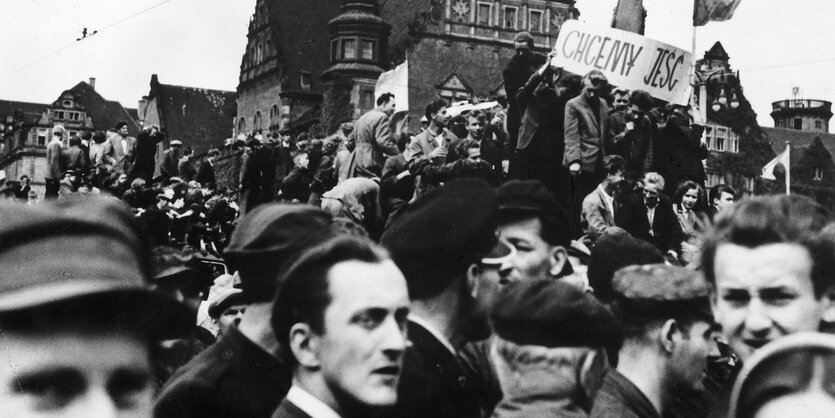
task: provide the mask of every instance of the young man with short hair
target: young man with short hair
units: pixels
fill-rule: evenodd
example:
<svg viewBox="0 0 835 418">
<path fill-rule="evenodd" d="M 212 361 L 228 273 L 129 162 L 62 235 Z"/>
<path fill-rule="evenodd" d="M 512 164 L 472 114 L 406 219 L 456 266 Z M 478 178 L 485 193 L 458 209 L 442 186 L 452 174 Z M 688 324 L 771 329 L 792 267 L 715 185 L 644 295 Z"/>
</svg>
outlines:
<svg viewBox="0 0 835 418">
<path fill-rule="evenodd" d="M 584 198 L 582 208 L 581 221 L 585 228 L 585 236 L 592 244 L 609 228 L 615 226 L 615 214 L 616 210 L 615 195 L 623 181 L 626 164 L 625 160 L 619 155 L 612 155 L 604 157 L 603 166 L 606 176 L 597 188 Z"/>
<path fill-rule="evenodd" d="M 351 237 L 340 237 L 307 251 L 285 274 L 283 285 L 278 293 L 272 318 L 272 324 L 286 363 L 293 368 L 293 385 L 273 416 L 277 418 L 366 417 L 377 409 L 393 406 L 398 398 L 398 383 L 408 342 L 406 332 L 409 301 L 406 280 L 395 264 L 379 249 L 367 241 Z"/>
</svg>

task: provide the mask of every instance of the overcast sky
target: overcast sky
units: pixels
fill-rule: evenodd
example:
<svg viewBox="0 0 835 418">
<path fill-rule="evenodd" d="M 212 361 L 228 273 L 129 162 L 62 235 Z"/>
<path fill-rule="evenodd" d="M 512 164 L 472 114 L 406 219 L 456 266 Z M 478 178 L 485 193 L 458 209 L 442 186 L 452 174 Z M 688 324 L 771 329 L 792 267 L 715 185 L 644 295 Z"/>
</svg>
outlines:
<svg viewBox="0 0 835 418">
<path fill-rule="evenodd" d="M 254 9 L 255 0 L 0 0 L 0 99 L 51 103 L 64 90 L 91 77 L 97 77 L 96 89 L 107 99 L 118 100 L 128 107 L 136 107 L 137 100 L 148 93 L 151 74 L 157 73 L 162 83 L 229 90 L 236 89 L 241 58 L 246 42 L 247 23 Z M 697 59 L 717 41 L 721 41 L 731 58 L 732 67 L 739 70 L 742 83 L 762 126 L 774 126 L 769 115 L 772 101 L 790 98 L 793 85 L 799 87 L 803 97 L 835 101 L 835 26 L 831 21 L 835 13 L 835 0 L 742 0 L 734 18 L 727 22 L 711 22 L 697 30 Z M 646 36 L 687 49 L 691 48 L 691 22 L 693 0 L 644 0 L 648 12 Z M 615 0 L 577 0 L 582 20 L 609 27 Z M 75 42 L 84 27 L 101 32 L 80 42 Z"/>
</svg>

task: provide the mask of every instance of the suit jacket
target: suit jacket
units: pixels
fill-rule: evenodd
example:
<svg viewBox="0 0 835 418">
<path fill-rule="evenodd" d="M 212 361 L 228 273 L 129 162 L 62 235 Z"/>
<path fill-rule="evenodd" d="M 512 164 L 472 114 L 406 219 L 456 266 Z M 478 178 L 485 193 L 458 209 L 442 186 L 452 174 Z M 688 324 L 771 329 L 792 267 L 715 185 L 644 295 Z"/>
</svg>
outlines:
<svg viewBox="0 0 835 418">
<path fill-rule="evenodd" d="M 606 196 L 598 187 L 583 199 L 581 219 L 587 226 L 586 233 L 591 240 L 594 241 L 605 232 L 608 227 L 615 226 L 615 212 L 616 202 L 612 201 L 612 211 L 606 204 Z"/>
<path fill-rule="evenodd" d="M 567 167 L 576 162 L 580 163 L 582 171 L 591 173 L 598 170 L 606 153 L 604 147 L 608 134 L 608 107 L 604 99 L 598 98 L 599 104 L 598 112 L 596 116 L 583 93 L 581 95 L 568 101 L 565 109 L 564 136 L 565 148 L 563 160 L 563 165 Z"/>
<path fill-rule="evenodd" d="M 281 403 L 274 413 L 273 412 L 272 418 L 312 418 L 293 403 L 285 399 Z"/>
<path fill-rule="evenodd" d="M 125 173 L 131 171 L 134 156 L 134 152 L 136 145 L 136 139 L 132 137 L 123 137 L 117 134 L 110 137 L 105 143 L 105 147 L 102 156 L 105 162 L 112 165 L 115 171 Z"/>
<path fill-rule="evenodd" d="M 534 53 L 528 56 L 524 56 L 517 54 L 511 58 L 502 73 L 503 81 L 509 104 L 506 122 L 506 126 L 509 136 L 510 145 L 515 148 L 521 122 L 521 111 L 516 99 L 518 91 L 522 88 L 536 70 L 544 64 L 547 59 L 544 55 Z"/>
<path fill-rule="evenodd" d="M 563 158 L 564 146 L 564 115 L 566 102 L 558 97 L 554 88 L 544 81 L 546 77 L 551 77 L 549 71 L 542 75 L 535 71 L 524 88 L 520 91 L 517 98 L 522 114 L 521 126 L 518 139 L 517 150 L 525 150 L 524 155 L 533 160 L 548 160 L 560 162 Z"/>
<path fill-rule="evenodd" d="M 174 149 L 176 148 L 168 148 L 163 152 L 161 165 L 160 166 L 160 172 L 163 177 L 167 178 L 174 177 L 178 176 L 179 152 Z"/>
<path fill-rule="evenodd" d="M 198 169 L 197 174 L 195 179 L 204 186 L 208 185 L 210 183 L 214 184 L 216 181 L 214 170 L 212 166 L 209 162 L 204 160 L 201 163 Z"/>
<path fill-rule="evenodd" d="M 355 139 L 355 148 L 353 152 L 349 177 L 353 177 L 367 173 L 373 173 L 380 177 L 385 160 L 385 155 L 397 155 L 399 151 L 392 135 L 389 116 L 377 109 L 373 109 L 360 117 L 356 123 L 356 127 L 354 131 Z"/>
<path fill-rule="evenodd" d="M 428 155 L 437 148 L 439 147 L 434 137 L 428 129 L 413 137 L 408 146 L 404 155 L 410 167 L 418 160 L 422 158 L 429 159 Z M 454 135 L 447 131 L 443 131 L 443 145 L 447 147 L 448 151 L 448 156 L 444 159 L 433 159 L 432 162 L 435 165 L 439 165 L 454 161 L 455 159 L 453 148 L 460 140 Z"/>
<path fill-rule="evenodd" d="M 684 237 L 677 217 L 668 198 L 660 195 L 658 205 L 656 206 L 652 225 L 650 225 L 648 217 L 648 210 L 641 197 L 636 196 L 626 203 L 616 215 L 616 224 L 635 237 L 649 242 L 656 246 L 663 253 L 672 250 L 680 254 L 681 250 L 681 243 Z"/>
<path fill-rule="evenodd" d="M 415 418 L 421 417 L 444 418 L 480 418 L 481 412 L 473 388 L 467 379 L 463 368 L 456 356 L 452 353 L 428 331 L 416 323 L 408 321 L 408 337 L 413 343 L 412 347 L 406 351 L 403 368 L 398 389 L 398 401 L 393 409 L 383 414 L 384 417 Z"/>
</svg>

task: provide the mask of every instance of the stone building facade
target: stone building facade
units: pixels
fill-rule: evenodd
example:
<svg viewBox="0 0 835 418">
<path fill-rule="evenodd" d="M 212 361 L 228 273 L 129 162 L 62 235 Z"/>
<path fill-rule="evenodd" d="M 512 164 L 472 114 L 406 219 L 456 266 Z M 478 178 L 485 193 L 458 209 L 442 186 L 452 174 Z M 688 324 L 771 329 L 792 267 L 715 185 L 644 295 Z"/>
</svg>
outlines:
<svg viewBox="0 0 835 418">
<path fill-rule="evenodd" d="M 267 133 L 286 127 L 302 129 L 306 121 L 314 120 L 313 115 L 320 111 L 323 90 L 320 77 L 329 64 L 328 53 L 330 46 L 327 30 L 327 22 L 339 14 L 339 2 L 335 0 L 258 0 L 252 17 L 249 23 L 247 46 L 242 58 L 238 89 L 237 114 L 234 128 L 236 135 L 258 132 Z"/>
<path fill-rule="evenodd" d="M 409 106 L 413 124 L 417 124 L 426 104 L 440 96 L 451 101 L 465 100 L 484 101 L 504 94 L 501 72 L 514 53 L 513 38 L 520 31 L 530 31 L 535 41 L 535 48 L 542 53 L 547 53 L 555 42 L 563 22 L 578 16 L 574 0 L 389 0 L 383 6 L 381 16 L 394 27 L 389 41 L 389 57 L 395 64 L 407 59 L 409 64 Z"/>
</svg>

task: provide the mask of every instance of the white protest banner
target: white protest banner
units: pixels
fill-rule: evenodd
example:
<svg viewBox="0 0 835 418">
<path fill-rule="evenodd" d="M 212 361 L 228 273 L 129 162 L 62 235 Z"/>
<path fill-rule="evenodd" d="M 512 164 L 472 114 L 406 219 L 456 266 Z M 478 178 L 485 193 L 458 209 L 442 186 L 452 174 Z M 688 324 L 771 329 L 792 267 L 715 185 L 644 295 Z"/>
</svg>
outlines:
<svg viewBox="0 0 835 418">
<path fill-rule="evenodd" d="M 375 102 L 382 94 L 387 93 L 395 94 L 395 111 L 409 111 L 408 66 L 408 61 L 405 61 L 394 69 L 383 73 L 379 75 L 375 88 Z"/>
<path fill-rule="evenodd" d="M 576 74 L 583 75 L 592 70 L 598 70 L 606 76 L 610 84 L 632 90 L 645 90 L 656 98 L 680 105 L 687 105 L 690 99 L 689 84 L 689 76 L 692 63 L 692 54 L 684 50 L 629 32 L 616 29 L 595 27 L 574 20 L 564 22 L 554 48 L 556 55 L 551 64 Z"/>
</svg>

